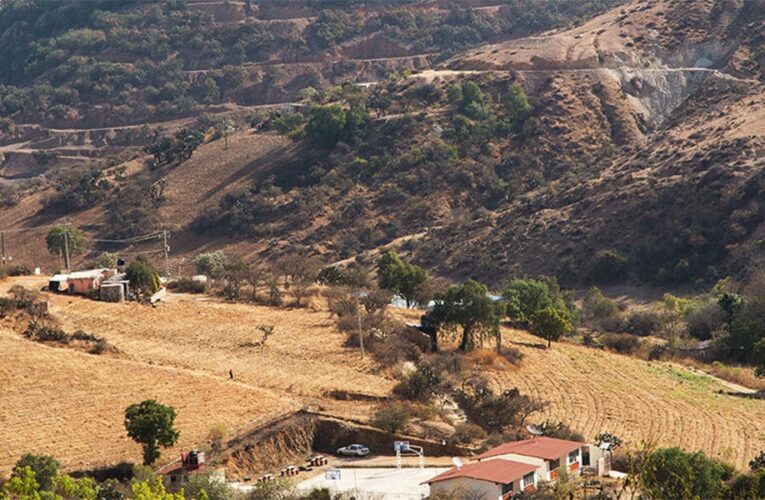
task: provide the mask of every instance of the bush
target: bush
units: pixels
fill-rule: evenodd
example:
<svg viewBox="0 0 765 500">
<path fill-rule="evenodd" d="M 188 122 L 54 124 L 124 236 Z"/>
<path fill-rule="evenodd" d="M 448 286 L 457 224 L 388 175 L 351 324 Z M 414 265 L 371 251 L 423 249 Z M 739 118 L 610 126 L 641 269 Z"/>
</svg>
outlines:
<svg viewBox="0 0 765 500">
<path fill-rule="evenodd" d="M 487 435 L 485 431 L 478 425 L 466 423 L 460 423 L 455 426 L 455 431 L 452 438 L 457 444 L 470 444 L 478 440 L 484 439 Z"/>
<path fill-rule="evenodd" d="M 703 304 L 699 307 L 689 312 L 686 317 L 686 321 L 688 325 L 688 331 L 689 335 L 699 340 L 707 340 L 712 338 L 714 333 L 723 327 L 724 321 L 724 313 L 716 302 L 708 302 Z"/>
<path fill-rule="evenodd" d="M 414 400 L 428 400 L 432 395 L 434 390 L 440 382 L 440 378 L 436 372 L 427 366 L 420 365 L 416 370 L 408 374 L 394 389 L 394 393 L 407 399 Z"/>
<path fill-rule="evenodd" d="M 189 278 L 182 278 L 177 280 L 173 281 L 168 284 L 168 288 L 180 293 L 192 293 L 197 294 L 206 292 L 207 286 L 207 282 L 193 280 Z"/>
<path fill-rule="evenodd" d="M 554 438 L 581 442 L 585 441 L 584 436 L 571 428 L 566 424 L 560 421 L 554 422 L 556 421 L 547 420 L 538 426 L 542 431 L 543 435 Z"/>
<path fill-rule="evenodd" d="M 649 310 L 640 310 L 630 314 L 623 326 L 625 332 L 640 336 L 648 336 L 653 334 L 658 331 L 660 324 L 660 320 L 658 315 L 655 311 Z"/>
<path fill-rule="evenodd" d="M 408 424 L 410 417 L 410 412 L 403 404 L 396 402 L 380 405 L 377 409 L 371 421 L 373 425 L 382 429 L 391 434 L 395 434 L 402 429 Z"/>
<path fill-rule="evenodd" d="M 609 318 L 618 314 L 619 308 L 616 302 L 605 297 L 598 287 L 591 287 L 588 291 L 584 298 L 582 306 L 582 312 L 584 320 L 592 322 Z"/>
<path fill-rule="evenodd" d="M 598 252 L 595 256 L 590 273 L 591 280 L 596 283 L 607 284 L 615 283 L 620 281 L 626 276 L 627 266 L 627 259 L 621 254 L 615 250 L 603 250 Z"/>
<path fill-rule="evenodd" d="M 609 334 L 611 333 L 602 335 L 598 338 L 599 342 L 608 348 L 621 354 L 635 354 L 643 342 L 638 337 L 628 334 Z"/>
</svg>

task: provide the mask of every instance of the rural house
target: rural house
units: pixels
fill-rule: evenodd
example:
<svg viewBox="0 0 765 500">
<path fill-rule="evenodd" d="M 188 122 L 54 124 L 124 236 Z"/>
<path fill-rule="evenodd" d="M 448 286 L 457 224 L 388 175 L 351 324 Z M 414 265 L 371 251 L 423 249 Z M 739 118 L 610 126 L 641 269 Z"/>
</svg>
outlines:
<svg viewBox="0 0 765 500">
<path fill-rule="evenodd" d="M 477 497 L 489 499 L 500 499 L 512 498 L 517 494 L 535 488 L 538 480 L 537 465 L 498 458 L 452 468 L 427 481 L 431 496 L 440 495 L 458 494 L 465 497 Z"/>
<path fill-rule="evenodd" d="M 489 460 L 502 459 L 526 463 L 536 466 L 540 479 L 548 481 L 553 481 L 557 479 L 564 467 L 568 474 L 576 475 L 581 473 L 583 461 L 583 447 L 589 453 L 591 447 L 584 443 L 559 439 L 543 436 L 530 439 L 506 443 L 491 449 L 475 457 L 480 463 Z"/>
<path fill-rule="evenodd" d="M 99 290 L 102 282 L 116 274 L 116 270 L 104 269 L 92 269 L 94 270 L 79 271 L 69 274 L 67 278 L 68 290 L 70 294 L 88 295 L 92 291 Z"/>
</svg>

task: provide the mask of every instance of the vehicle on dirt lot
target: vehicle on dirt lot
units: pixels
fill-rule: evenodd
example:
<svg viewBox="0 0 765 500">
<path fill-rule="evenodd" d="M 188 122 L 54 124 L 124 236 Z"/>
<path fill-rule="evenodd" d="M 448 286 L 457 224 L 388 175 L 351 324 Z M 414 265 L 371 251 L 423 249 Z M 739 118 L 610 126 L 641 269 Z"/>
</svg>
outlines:
<svg viewBox="0 0 765 500">
<path fill-rule="evenodd" d="M 360 444 L 352 444 L 347 446 L 339 448 L 336 453 L 339 455 L 350 456 L 362 457 L 368 455 L 370 451 L 368 448 Z"/>
</svg>

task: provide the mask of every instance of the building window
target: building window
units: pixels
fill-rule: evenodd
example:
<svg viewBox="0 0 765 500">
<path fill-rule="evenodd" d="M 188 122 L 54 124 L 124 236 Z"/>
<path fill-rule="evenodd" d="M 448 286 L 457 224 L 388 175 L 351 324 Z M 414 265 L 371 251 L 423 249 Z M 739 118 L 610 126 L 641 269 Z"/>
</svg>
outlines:
<svg viewBox="0 0 765 500">
<path fill-rule="evenodd" d="M 534 473 L 532 472 L 523 477 L 522 482 L 522 488 L 527 488 L 530 486 L 534 486 Z"/>
<path fill-rule="evenodd" d="M 507 483 L 509 484 L 504 484 L 502 487 L 502 495 L 505 495 L 513 492 L 513 483 Z"/>
<path fill-rule="evenodd" d="M 568 456 L 568 463 L 569 465 L 580 462 L 579 461 L 579 454 L 578 450 L 576 451 L 570 452 Z"/>
<path fill-rule="evenodd" d="M 560 459 L 556 459 L 554 460 L 550 460 L 549 463 L 549 469 L 550 471 L 557 470 L 560 466 Z"/>
</svg>

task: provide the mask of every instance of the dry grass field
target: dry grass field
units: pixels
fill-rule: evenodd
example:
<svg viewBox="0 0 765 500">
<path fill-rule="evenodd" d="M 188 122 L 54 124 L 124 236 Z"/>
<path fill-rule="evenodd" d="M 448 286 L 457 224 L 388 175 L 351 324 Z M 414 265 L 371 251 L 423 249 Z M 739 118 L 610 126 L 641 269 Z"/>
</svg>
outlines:
<svg viewBox="0 0 765 500">
<path fill-rule="evenodd" d="M 607 431 L 621 436 L 627 447 L 638 448 L 645 442 L 652 442 L 659 446 L 678 446 L 691 451 L 699 450 L 748 471 L 748 463 L 757 454 L 765 449 L 765 401 L 729 395 L 732 389 L 722 381 L 674 363 L 652 362 L 566 342 L 554 343 L 551 350 L 540 349 L 546 342 L 526 332 L 503 327 L 503 345 L 520 349 L 524 356 L 520 366 L 508 368 L 506 363 L 477 363 L 475 367 L 502 389 L 517 387 L 521 392 L 548 403 L 546 410 L 531 417 L 530 422 L 538 423 L 548 419 L 565 423 L 591 440 L 600 432 Z M 398 316 L 409 321 L 416 321 L 420 314 L 412 311 L 399 311 Z"/>
<path fill-rule="evenodd" d="M 224 303 L 199 296 L 175 295 L 155 309 L 131 303 L 108 304 L 77 297 L 50 295 L 51 309 L 66 331 L 81 330 L 104 337 L 121 352 L 117 355 L 96 356 L 69 349 L 42 345 L 27 340 L 0 323 L 0 347 L 14 362 L 0 366 L 0 383 L 3 388 L 0 405 L 0 475 L 5 474 L 22 453 L 29 451 L 52 453 L 69 469 L 140 459 L 140 448 L 127 440 L 122 421 L 124 408 L 131 403 L 152 397 L 176 407 L 181 440 L 176 450 L 169 451 L 165 456 L 202 441 L 212 426 L 222 422 L 230 431 L 262 422 L 269 417 L 312 404 L 341 415 L 365 417 L 370 404 L 334 401 L 324 395 L 329 390 L 345 390 L 377 395 L 387 394 L 394 381 L 379 374 L 379 367 L 371 359 L 361 362 L 357 351 L 343 347 L 345 336 L 336 330 L 326 311 L 292 310 Z M 261 339 L 256 326 L 263 324 L 275 324 L 275 332 L 262 351 L 241 344 Z M 0 289 L 4 293 L 14 282 L 37 288 L 43 284 L 39 279 L 26 278 L 2 282 Z M 235 381 L 228 381 L 228 370 L 234 370 Z"/>
<path fill-rule="evenodd" d="M 628 447 L 639 447 L 643 441 L 652 441 L 661 446 L 679 446 L 688 450 L 702 450 L 710 455 L 724 460 L 743 470 L 747 469 L 749 460 L 765 448 L 765 402 L 729 395 L 729 388 L 712 378 L 671 363 L 645 361 L 608 352 L 559 342 L 550 350 L 516 345 L 525 355 L 520 368 L 497 373 L 497 379 L 504 387 L 514 387 L 550 404 L 543 414 L 533 419 L 564 421 L 590 440 L 600 431 L 609 431 L 621 436 Z M 538 343 L 539 339 L 523 332 L 505 330 L 505 340 L 523 343 Z"/>
<path fill-rule="evenodd" d="M 121 351 L 116 355 L 97 356 L 27 341 L 0 321 L 0 348 L 13 362 L 0 366 L 0 383 L 3 389 L 0 402 L 0 474 L 6 473 L 21 453 L 28 451 L 52 453 L 69 469 L 104 465 L 123 460 L 140 460 L 140 449 L 126 438 L 121 414 L 129 403 L 152 397 L 176 407 L 181 438 L 179 446 L 165 454 L 166 460 L 185 447 L 200 443 L 213 425 L 223 422 L 231 431 L 260 423 L 276 415 L 310 405 L 340 415 L 366 418 L 371 408 L 369 403 L 336 401 L 326 396 L 329 390 L 342 390 L 379 396 L 387 394 L 395 383 L 380 365 L 369 358 L 362 362 L 357 351 L 343 347 L 345 336 L 338 332 L 327 312 L 320 307 L 294 310 L 226 303 L 203 296 L 174 295 L 154 309 L 134 304 L 108 304 L 77 297 L 50 295 L 51 309 L 67 331 L 78 329 L 104 337 Z M 753 455 L 765 447 L 765 402 L 725 394 L 729 389 L 714 379 L 669 363 L 653 363 L 567 343 L 556 343 L 550 351 L 531 346 L 540 340 L 526 333 L 505 329 L 504 343 L 519 348 L 525 355 L 521 367 L 475 365 L 503 388 L 515 387 L 550 405 L 531 420 L 562 420 L 589 439 L 602 430 L 622 435 L 628 446 L 638 446 L 645 440 L 706 452 L 744 469 Z M 275 332 L 263 350 L 242 345 L 260 338 L 258 324 L 275 324 Z M 17 283 L 38 287 L 43 283 L 35 277 L 3 281 L 0 292 Z M 413 321 L 420 312 L 398 310 L 397 316 Z M 228 370 L 234 370 L 236 381 L 228 381 Z"/>
</svg>

